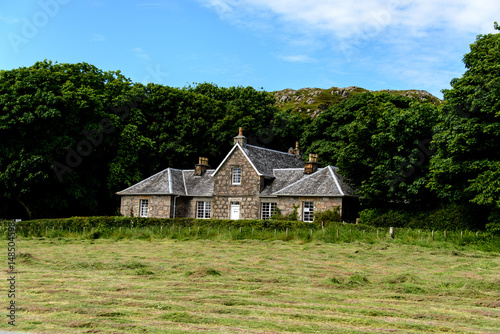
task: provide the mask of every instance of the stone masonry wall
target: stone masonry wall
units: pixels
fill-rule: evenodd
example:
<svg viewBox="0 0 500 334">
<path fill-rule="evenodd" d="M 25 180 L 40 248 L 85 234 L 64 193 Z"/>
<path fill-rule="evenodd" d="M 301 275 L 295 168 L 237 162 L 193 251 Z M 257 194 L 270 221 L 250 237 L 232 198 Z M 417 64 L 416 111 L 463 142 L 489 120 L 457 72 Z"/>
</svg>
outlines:
<svg viewBox="0 0 500 334">
<path fill-rule="evenodd" d="M 339 206 L 342 214 L 342 197 L 280 197 L 278 198 L 262 198 L 260 202 L 275 202 L 283 215 L 293 212 L 293 206 L 294 204 L 299 206 L 297 213 L 298 213 L 299 220 L 302 220 L 303 212 L 303 201 L 309 201 L 313 202 L 314 206 L 314 213 L 327 210 Z"/>
<path fill-rule="evenodd" d="M 139 216 L 140 204 L 140 199 L 148 199 L 148 217 L 165 218 L 171 218 L 171 196 L 121 196 L 121 204 L 120 213 L 125 216 L 132 216 L 136 217 Z"/>
<path fill-rule="evenodd" d="M 230 202 L 240 202 L 240 219 L 254 219 L 258 217 L 260 212 L 258 195 L 260 191 L 261 181 L 260 177 L 242 153 L 240 149 L 235 149 L 230 157 L 223 164 L 214 178 L 214 198 L 212 210 L 212 217 L 216 219 L 229 219 L 230 215 Z M 232 185 L 232 167 L 238 167 L 242 168 L 241 185 Z"/>
</svg>

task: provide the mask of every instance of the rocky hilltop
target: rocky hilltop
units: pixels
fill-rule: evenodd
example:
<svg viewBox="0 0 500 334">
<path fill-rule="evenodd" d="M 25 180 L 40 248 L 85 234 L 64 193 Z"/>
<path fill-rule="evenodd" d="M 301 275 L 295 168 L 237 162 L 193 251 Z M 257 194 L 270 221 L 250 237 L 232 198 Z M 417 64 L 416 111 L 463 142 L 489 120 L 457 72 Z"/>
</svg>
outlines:
<svg viewBox="0 0 500 334">
<path fill-rule="evenodd" d="M 344 88 L 333 87 L 328 89 L 312 88 L 304 88 L 297 90 L 289 89 L 273 92 L 277 102 L 277 107 L 281 110 L 291 109 L 294 111 L 315 117 L 324 110 L 333 105 L 356 94 L 367 92 L 387 92 L 394 95 L 411 97 L 422 101 L 427 101 L 436 104 L 440 104 L 441 100 L 426 91 L 420 90 L 388 90 L 372 91 L 360 87 L 352 86 Z"/>
</svg>

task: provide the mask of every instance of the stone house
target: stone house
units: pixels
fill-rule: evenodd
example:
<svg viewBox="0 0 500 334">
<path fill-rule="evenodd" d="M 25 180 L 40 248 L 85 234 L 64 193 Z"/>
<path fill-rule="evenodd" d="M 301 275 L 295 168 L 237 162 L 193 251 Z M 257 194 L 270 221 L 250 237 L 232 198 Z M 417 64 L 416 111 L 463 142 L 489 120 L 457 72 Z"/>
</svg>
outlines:
<svg viewBox="0 0 500 334">
<path fill-rule="evenodd" d="M 354 221 L 357 215 L 357 198 L 352 190 L 343 180 L 336 167 L 330 166 L 319 168 L 316 155 L 310 154 L 308 162 L 303 162 L 298 144 L 287 152 L 282 152 L 255 146 L 249 145 L 240 127 L 239 135 L 234 138 L 234 146 L 216 169 L 211 169 L 206 158 L 200 158 L 194 169 L 186 170 L 168 168 L 132 186 L 117 193 L 121 198 L 121 214 L 125 216 L 136 216 L 165 218 L 186 217 L 206 219 L 268 219 L 278 207 L 283 215 L 292 212 L 294 205 L 298 207 L 299 216 L 303 221 L 312 222 L 316 212 L 339 207 L 343 221 Z"/>
</svg>

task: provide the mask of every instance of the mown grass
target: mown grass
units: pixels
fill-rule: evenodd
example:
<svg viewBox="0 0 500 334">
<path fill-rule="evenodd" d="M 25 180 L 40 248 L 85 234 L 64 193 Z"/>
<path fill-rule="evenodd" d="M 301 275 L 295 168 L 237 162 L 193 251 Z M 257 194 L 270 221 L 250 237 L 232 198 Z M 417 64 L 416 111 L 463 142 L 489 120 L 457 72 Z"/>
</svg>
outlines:
<svg viewBox="0 0 500 334">
<path fill-rule="evenodd" d="M 394 239 L 374 236 L 371 241 L 324 242 L 322 231 L 305 231 L 298 237 L 269 231 L 268 239 L 237 238 L 239 231 L 214 231 L 211 238 L 193 237 L 197 230 L 175 232 L 171 230 L 167 236 L 157 239 L 153 230 L 141 239 L 124 237 L 118 233 L 111 238 L 91 239 L 78 234 L 71 238 L 54 235 L 35 237 L 19 237 L 17 241 L 17 302 L 19 306 L 16 330 L 44 333 L 227 333 L 234 332 L 257 333 L 368 333 L 374 332 L 421 333 L 496 333 L 500 328 L 500 259 L 497 251 L 485 252 L 441 241 L 426 240 L 426 245 L 402 243 L 403 235 Z M 7 305 L 7 295 L 1 294 L 1 305 Z M 4 253 L 2 263 L 8 262 Z"/>
<path fill-rule="evenodd" d="M 28 238 L 44 237 L 49 238 L 93 239 L 108 238 L 117 240 L 130 239 L 142 239 L 146 240 L 165 239 L 174 239 L 182 241 L 206 239 L 215 240 L 243 240 L 247 239 L 260 240 L 275 240 L 303 242 L 319 241 L 329 243 L 343 243 L 360 242 L 373 244 L 387 241 L 393 243 L 408 245 L 418 245 L 423 247 L 451 249 L 457 251 L 465 250 L 500 251 L 500 236 L 485 232 L 475 231 L 436 231 L 402 228 L 394 228 L 394 233 L 391 237 L 388 229 L 372 227 L 365 225 L 335 223 L 323 228 L 311 225 L 311 228 L 284 228 L 280 229 L 268 228 L 238 227 L 198 226 L 163 225 L 142 227 L 117 226 L 113 227 L 89 227 L 76 230 L 69 227 L 53 227 L 46 226 L 44 230 L 33 226 L 20 226 L 15 229 L 18 236 Z M 0 233 L 7 237 L 8 231 L 5 226 L 0 226 Z"/>
</svg>

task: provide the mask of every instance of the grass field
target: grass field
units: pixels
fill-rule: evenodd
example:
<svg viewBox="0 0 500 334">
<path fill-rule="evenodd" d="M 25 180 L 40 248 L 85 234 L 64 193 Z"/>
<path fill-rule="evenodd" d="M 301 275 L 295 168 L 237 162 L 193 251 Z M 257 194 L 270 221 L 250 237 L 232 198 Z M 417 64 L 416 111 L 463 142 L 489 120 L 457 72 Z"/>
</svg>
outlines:
<svg viewBox="0 0 500 334">
<path fill-rule="evenodd" d="M 123 239 L 41 238 L 18 238 L 17 243 L 17 261 L 16 302 L 19 306 L 15 329 L 2 320 L 2 329 L 46 333 L 276 333 L 492 333 L 500 333 L 500 260 L 498 252 L 483 252 L 478 250 L 399 244 L 390 239 L 372 243 L 355 242 L 345 243 L 306 242 L 299 240 L 227 240 Z M 8 305 L 7 293 L 0 295 L 1 305 Z M 2 263 L 8 262 L 4 253 Z"/>
</svg>

